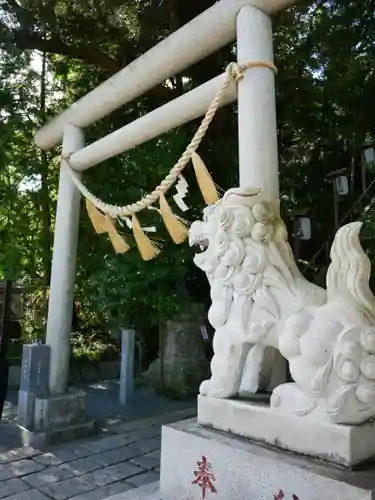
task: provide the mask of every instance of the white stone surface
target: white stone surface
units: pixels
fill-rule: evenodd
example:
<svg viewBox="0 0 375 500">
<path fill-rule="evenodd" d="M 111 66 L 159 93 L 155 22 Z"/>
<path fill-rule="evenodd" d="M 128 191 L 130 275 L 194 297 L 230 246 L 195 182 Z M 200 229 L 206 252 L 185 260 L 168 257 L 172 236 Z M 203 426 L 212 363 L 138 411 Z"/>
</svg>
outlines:
<svg viewBox="0 0 375 500">
<path fill-rule="evenodd" d="M 181 125 L 204 115 L 207 111 L 214 97 L 223 84 L 228 75 L 222 74 L 160 107 L 152 111 L 89 145 L 72 155 L 70 159 L 70 164 L 73 169 L 81 171 L 96 165 L 105 160 L 139 145 Z M 233 81 L 229 86 L 221 104 L 223 106 L 234 101 L 237 96 L 237 84 Z"/>
<path fill-rule="evenodd" d="M 181 28 L 120 71 L 115 75 L 78 101 L 39 131 L 35 139 L 38 146 L 44 149 L 49 149 L 60 142 L 66 124 L 72 124 L 78 127 L 87 127 L 121 106 L 140 96 L 163 81 L 235 40 L 236 32 L 236 15 L 243 5 L 251 5 L 271 14 L 284 9 L 290 5 L 294 4 L 296 0 L 220 0 L 192 21 Z"/>
<path fill-rule="evenodd" d="M 348 466 L 353 466 L 375 456 L 375 422 L 371 422 L 358 426 L 340 425 L 308 420 L 294 415 L 282 414 L 266 406 L 245 401 L 216 399 L 199 396 L 198 401 L 198 422 L 202 425 L 229 432 L 235 435 L 249 438 L 295 452 L 321 458 Z"/>
<path fill-rule="evenodd" d="M 276 363 L 267 353 L 267 348 L 278 348 L 278 339 L 274 326 L 285 316 L 304 307 L 325 302 L 325 291 L 312 285 L 302 277 L 294 261 L 287 239 L 286 230 L 279 216 L 277 203 L 265 200 L 259 189 L 230 189 L 217 204 L 205 209 L 203 222 L 195 221 L 189 231 L 190 244 L 201 244 L 207 249 L 194 257 L 194 263 L 206 273 L 211 286 L 212 305 L 209 311 L 209 320 L 216 331 L 213 344 L 215 354 L 211 364 L 212 378 L 201 385 L 201 393 L 212 397 L 227 398 L 240 393 L 254 393 L 263 385 L 260 375 L 264 369 L 264 361 L 268 365 L 268 378 L 271 379 L 272 372 L 269 368 Z"/>
<path fill-rule="evenodd" d="M 241 188 L 262 188 L 267 199 L 274 200 L 279 198 L 279 181 L 275 89 L 275 74 L 271 69 L 258 67 L 247 70 L 242 81 L 238 84 L 238 119 L 239 141 L 239 176 Z M 240 11 L 237 17 L 237 59 L 240 64 L 252 61 L 265 61 L 273 63 L 273 44 L 271 20 L 268 15 L 256 8 L 249 6 L 245 6 Z"/>
<path fill-rule="evenodd" d="M 51 348 L 50 359 L 50 379 L 49 384 L 52 395 L 64 393 L 67 387 L 69 374 L 70 342 L 73 308 L 73 296 L 75 277 L 79 214 L 80 210 L 80 194 L 74 183 L 66 165 L 62 162 L 60 173 L 54 241 L 47 326 L 46 343 Z M 63 153 L 68 154 L 78 150 L 84 145 L 84 138 L 81 130 L 69 124 L 64 130 Z"/>
<path fill-rule="evenodd" d="M 213 344 L 214 354 L 211 364 L 211 378 L 201 383 L 200 394 L 215 398 L 224 398 L 255 393 L 262 387 L 261 375 L 265 364 L 272 367 L 273 361 L 268 359 L 267 348 L 276 348 L 289 361 L 290 371 L 295 383 L 277 385 L 272 394 L 271 407 L 282 413 L 297 415 L 304 419 L 347 424 L 361 424 L 375 417 L 375 298 L 369 287 L 371 264 L 359 241 L 360 222 L 348 224 L 337 232 L 331 251 L 331 262 L 327 275 L 327 292 L 304 279 L 295 263 L 283 222 L 280 218 L 276 201 L 272 203 L 259 190 L 247 188 L 230 189 L 218 203 L 205 209 L 203 222 L 194 222 L 189 231 L 189 244 L 198 244 L 205 249 L 194 257 L 195 264 L 206 273 L 211 287 L 212 303 L 208 317 L 215 330 Z"/>
<path fill-rule="evenodd" d="M 372 500 L 375 489 L 375 470 L 350 471 L 328 464 L 324 464 L 304 458 L 297 458 L 290 453 L 270 450 L 261 446 L 252 444 L 247 440 L 197 426 L 195 421 L 187 421 L 163 427 L 161 466 L 160 497 L 164 500 L 201 500 L 203 491 L 195 484 L 191 484 L 195 477 L 193 471 L 198 469 L 197 463 L 204 455 L 210 464 L 215 478 L 214 485 L 217 493 L 206 492 L 206 499 L 225 500 L 273 500 L 282 489 L 285 500 Z"/>
</svg>

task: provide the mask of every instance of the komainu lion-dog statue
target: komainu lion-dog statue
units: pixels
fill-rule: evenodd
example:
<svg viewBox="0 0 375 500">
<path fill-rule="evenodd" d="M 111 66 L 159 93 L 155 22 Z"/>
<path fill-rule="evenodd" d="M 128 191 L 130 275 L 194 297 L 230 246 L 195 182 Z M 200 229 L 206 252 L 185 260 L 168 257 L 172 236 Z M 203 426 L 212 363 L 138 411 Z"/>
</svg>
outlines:
<svg viewBox="0 0 375 500">
<path fill-rule="evenodd" d="M 259 380 L 266 349 L 273 348 L 279 350 L 289 363 L 290 372 L 294 382 L 282 384 L 275 388 L 271 396 L 271 407 L 275 410 L 333 423 L 358 424 L 375 417 L 375 298 L 369 289 L 370 262 L 359 242 L 361 223 L 355 222 L 342 227 L 337 233 L 331 249 L 331 262 L 327 275 L 327 291 L 310 283 L 302 276 L 295 263 L 287 238 L 286 228 L 279 215 L 279 204 L 266 201 L 260 190 L 230 189 L 220 201 L 204 210 L 203 221 L 193 222 L 189 232 L 190 245 L 200 245 L 202 252 L 195 255 L 194 263 L 206 273 L 210 284 L 212 305 L 209 311 L 209 320 L 215 330 L 213 345 L 214 355 L 211 365 L 212 377 L 201 384 L 200 393 L 212 398 L 229 398 L 244 393 L 256 393 L 259 387 Z"/>
</svg>

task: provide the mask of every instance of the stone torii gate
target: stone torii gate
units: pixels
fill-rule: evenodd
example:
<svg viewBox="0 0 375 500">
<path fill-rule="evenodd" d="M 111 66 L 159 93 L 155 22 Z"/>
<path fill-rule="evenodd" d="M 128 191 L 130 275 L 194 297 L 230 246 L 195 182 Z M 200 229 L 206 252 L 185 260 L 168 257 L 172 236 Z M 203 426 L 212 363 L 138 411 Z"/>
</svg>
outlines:
<svg viewBox="0 0 375 500">
<path fill-rule="evenodd" d="M 375 482 L 370 474 L 339 474 L 332 461 L 348 468 L 357 465 L 375 455 L 375 443 L 372 420 L 375 416 L 375 299 L 368 288 L 369 262 L 358 241 L 359 224 L 353 223 L 338 231 L 332 250 L 332 262 L 327 278 L 327 292 L 307 282 L 300 274 L 292 256 L 278 209 L 279 187 L 274 73 L 270 69 L 273 63 L 271 16 L 293 4 L 294 0 L 219 0 L 210 8 L 74 104 L 37 133 L 36 144 L 46 150 L 62 142 L 63 158 L 60 175 L 47 331 L 47 342 L 51 353 L 49 395 L 43 399 L 44 414 L 57 415 L 62 408 L 82 403 L 82 397 L 67 392 L 70 335 L 80 196 L 70 170 L 79 173 L 188 121 L 204 115 L 213 99 L 228 77 L 225 73 L 97 141 L 85 147 L 83 129 L 175 74 L 237 39 L 237 59 L 241 66 L 260 60 L 264 67 L 252 67 L 238 84 L 230 83 L 221 105 L 238 100 L 240 187 L 227 192 L 219 202 L 208 210 L 203 223 L 194 223 L 190 231 L 190 242 L 204 244 L 208 249 L 195 257 L 196 264 L 207 272 L 210 282 L 213 302 L 209 317 L 216 331 L 211 379 L 202 384 L 198 401 L 198 421 L 183 422 L 163 429 L 160 493 L 157 488 L 151 497 L 167 500 L 204 498 L 210 494 L 218 499 L 241 499 L 348 500 L 373 498 Z M 269 382 L 273 390 L 270 407 L 234 398 L 253 394 Z M 295 383 L 285 384 L 285 363 L 278 351 L 288 360 Z M 62 425 L 74 424 L 75 411 L 65 412 Z M 277 451 L 253 444 L 253 440 L 287 451 Z M 326 460 L 322 465 L 315 465 L 314 458 Z M 131 500 L 138 497 L 131 491 Z"/>
<path fill-rule="evenodd" d="M 74 104 L 36 133 L 36 144 L 41 148 L 47 150 L 62 142 L 62 154 L 71 154 L 69 164 L 77 172 L 81 172 L 110 158 L 204 114 L 227 75 L 223 74 L 101 139 L 85 147 L 83 129 L 125 104 L 141 95 L 164 80 L 235 40 L 237 34 L 238 50 L 238 61 L 261 60 L 273 62 L 271 22 L 269 16 L 294 2 L 290 0 L 222 0 L 173 34 Z M 67 170 L 67 166 L 62 162 L 59 185 L 52 267 L 47 332 L 47 344 L 51 347 L 50 392 L 55 395 L 63 394 L 67 387 L 69 363 L 71 322 L 80 203 L 80 194 Z M 263 68 L 253 68 L 238 88 L 239 116 L 239 127 L 240 183 L 242 187 L 263 186 L 271 198 L 278 198 L 278 165 L 274 77 L 270 70 Z M 233 83 L 228 90 L 222 104 L 228 104 L 236 100 L 236 87 Z M 186 40 L 194 40 L 193 44 L 186 44 Z"/>
</svg>

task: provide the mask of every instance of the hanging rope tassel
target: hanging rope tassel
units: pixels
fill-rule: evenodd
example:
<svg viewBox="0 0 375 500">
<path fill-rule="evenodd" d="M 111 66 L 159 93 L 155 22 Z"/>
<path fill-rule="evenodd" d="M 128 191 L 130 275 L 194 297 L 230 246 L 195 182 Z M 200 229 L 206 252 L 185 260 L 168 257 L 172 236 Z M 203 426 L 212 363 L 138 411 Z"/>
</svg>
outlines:
<svg viewBox="0 0 375 500">
<path fill-rule="evenodd" d="M 205 165 L 203 161 L 197 153 L 193 153 L 191 158 L 198 184 L 203 197 L 206 204 L 209 205 L 215 204 L 219 199 L 219 195 L 213 180 Z"/>
<path fill-rule="evenodd" d="M 131 248 L 126 242 L 124 238 L 120 236 L 116 229 L 114 222 L 110 216 L 106 215 L 105 218 L 105 230 L 108 234 L 111 242 L 114 249 L 117 254 L 122 254 L 127 252 Z"/>
<path fill-rule="evenodd" d="M 188 229 L 185 224 L 176 217 L 166 199 L 163 193 L 162 193 L 159 200 L 160 206 L 160 213 L 162 217 L 164 223 L 172 239 L 175 244 L 181 244 L 187 239 L 188 235 Z"/>
<path fill-rule="evenodd" d="M 86 208 L 90 219 L 95 230 L 97 234 L 102 234 L 107 232 L 106 224 L 105 219 L 105 215 L 97 209 L 93 203 L 87 198 L 86 199 Z"/>
<path fill-rule="evenodd" d="M 219 199 L 219 194 L 214 182 L 204 163 L 197 153 L 191 153 L 197 150 L 222 102 L 232 80 L 239 82 L 242 80 L 247 69 L 258 67 L 268 68 L 277 74 L 277 68 L 268 61 L 255 60 L 242 64 L 232 63 L 227 66 L 225 81 L 214 97 L 203 119 L 194 136 L 180 158 L 163 180 L 153 191 L 145 195 L 137 202 L 124 206 L 112 205 L 105 203 L 94 195 L 82 182 L 70 163 L 71 154 L 63 155 L 62 158 L 67 166 L 72 179 L 78 189 L 87 200 L 92 200 L 86 203 L 89 216 L 97 233 L 108 232 L 113 245 L 123 252 L 127 250 L 128 246 L 118 233 L 112 221 L 113 227 L 109 230 L 104 214 L 112 213 L 121 218 L 132 217 L 134 236 L 143 260 L 150 260 L 160 253 L 161 246 L 153 243 L 144 233 L 135 215 L 146 208 L 150 208 L 160 197 L 160 192 L 167 192 L 179 178 L 179 185 L 174 199 L 182 211 L 188 210 L 188 206 L 183 202 L 187 189 L 187 184 L 181 176 L 182 172 L 191 160 L 194 168 L 198 184 L 206 204 L 211 205 L 216 203 Z M 177 230 L 176 218 L 165 200 L 160 200 L 160 213 L 163 209 L 163 219 L 174 241 L 180 242 L 185 234 L 180 225 Z"/>
<path fill-rule="evenodd" d="M 132 218 L 132 223 L 133 233 L 137 246 L 143 260 L 147 261 L 151 260 L 160 254 L 161 250 L 159 246 L 151 241 L 144 232 L 136 216 L 134 214 Z"/>
</svg>

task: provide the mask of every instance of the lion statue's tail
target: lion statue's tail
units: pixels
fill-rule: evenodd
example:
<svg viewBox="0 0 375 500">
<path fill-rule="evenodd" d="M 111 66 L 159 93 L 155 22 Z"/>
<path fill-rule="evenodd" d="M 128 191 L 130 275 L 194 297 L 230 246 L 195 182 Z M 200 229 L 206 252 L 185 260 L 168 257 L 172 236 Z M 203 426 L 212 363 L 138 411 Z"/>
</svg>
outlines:
<svg viewBox="0 0 375 500">
<path fill-rule="evenodd" d="M 328 301 L 346 298 L 350 300 L 354 300 L 367 316 L 371 323 L 375 324 L 375 298 L 370 289 L 369 284 L 369 280 L 371 272 L 371 264 L 359 241 L 359 234 L 362 226 L 362 222 L 354 222 L 341 227 L 336 234 L 330 253 L 331 257 L 331 262 L 327 274 L 327 285 Z"/>
</svg>

